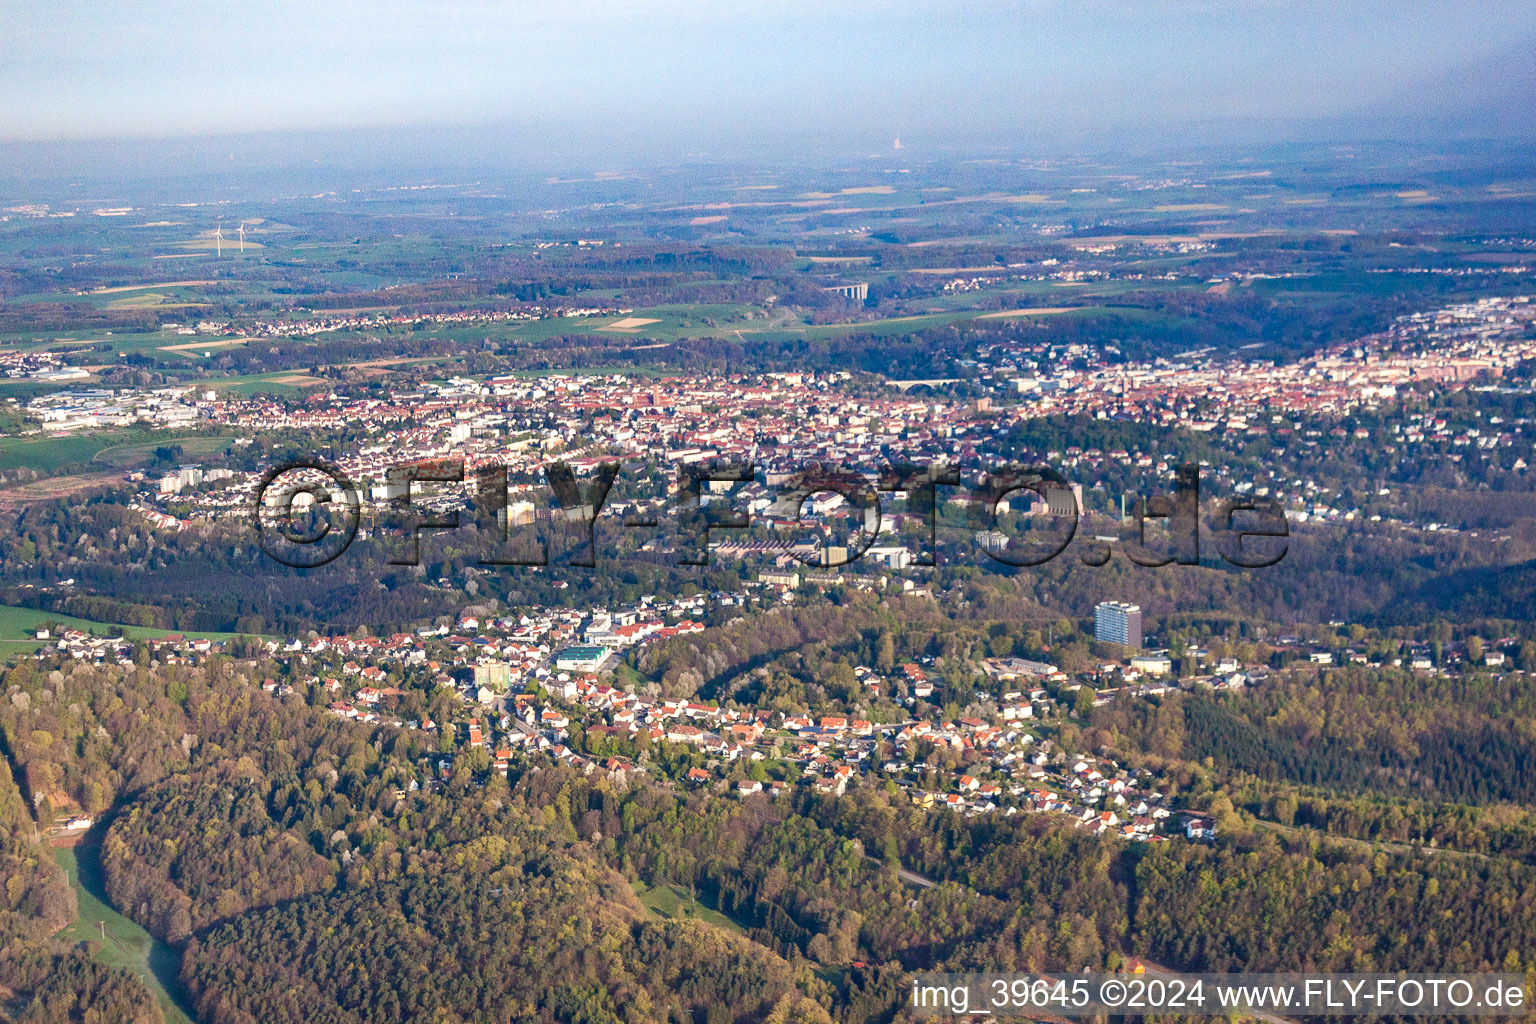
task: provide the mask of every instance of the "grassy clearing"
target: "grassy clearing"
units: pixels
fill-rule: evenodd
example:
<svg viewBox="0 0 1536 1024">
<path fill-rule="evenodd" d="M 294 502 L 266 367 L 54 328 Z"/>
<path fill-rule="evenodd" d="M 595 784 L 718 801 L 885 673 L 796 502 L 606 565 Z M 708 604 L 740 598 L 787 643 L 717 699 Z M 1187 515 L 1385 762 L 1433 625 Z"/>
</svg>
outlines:
<svg viewBox="0 0 1536 1024">
<path fill-rule="evenodd" d="M 169 309 L 173 308 L 204 307 L 206 303 L 174 301 L 175 297 L 168 293 L 147 292 L 112 300 L 105 305 L 108 310 L 142 309 L 152 308 Z"/>
<path fill-rule="evenodd" d="M 67 389 L 67 385 L 49 382 L 19 379 L 0 379 L 0 399 L 13 398 L 20 402 L 24 403 L 35 397 Z"/>
<path fill-rule="evenodd" d="M 42 626 L 56 624 L 62 628 L 76 629 L 99 635 L 112 635 L 118 632 L 129 639 L 150 639 L 177 633 L 190 637 L 224 640 L 231 639 L 241 634 L 206 631 L 178 631 L 155 627 L 133 626 L 93 621 L 59 613 L 21 607 L 0 605 L 0 644 L 6 644 L 9 653 L 35 650 L 53 641 L 36 641 L 35 632 Z"/>
<path fill-rule="evenodd" d="M 612 365 L 608 366 L 511 371 L 511 376 L 530 379 L 554 376 L 564 376 L 579 377 L 617 375 L 657 378 L 667 376 L 667 371 L 638 366 Z"/>
<path fill-rule="evenodd" d="M 236 394 L 247 396 L 262 393 L 293 397 L 301 396 L 307 388 L 329 383 L 321 380 L 312 385 L 300 385 L 284 382 L 285 379 L 308 375 L 300 370 L 283 370 L 260 374 L 237 376 L 198 382 L 199 386 L 215 390 L 226 390 Z"/>
<path fill-rule="evenodd" d="M 31 468 L 49 474 L 55 474 L 64 466 L 88 463 L 97 452 L 108 445 L 103 443 L 103 435 L 87 436 L 81 433 L 56 437 L 14 437 L 0 438 L 0 470 Z"/>
<path fill-rule="evenodd" d="M 1139 308 L 1086 305 L 1068 307 L 1050 306 L 1001 311 L 957 310 L 878 320 L 842 324 L 790 326 L 752 332 L 742 331 L 744 336 L 768 340 L 782 340 L 795 337 L 825 337 L 853 333 L 863 333 L 878 337 L 896 337 L 933 328 L 974 321 L 994 320 L 1026 315 L 1049 316 L 1061 318 L 1108 316 L 1129 320 L 1144 320 L 1157 318 L 1157 314 Z"/>
<path fill-rule="evenodd" d="M 56 862 L 67 874 L 78 901 L 77 919 L 58 933 L 56 937 L 69 943 L 92 942 L 97 944 L 96 961 L 106 966 L 126 971 L 138 977 L 160 1002 L 167 1024 L 191 1024 L 191 1020 L 175 1003 L 157 973 L 164 975 L 177 958 L 176 954 L 155 941 L 143 928 L 119 914 L 91 891 L 100 891 L 99 880 L 90 879 L 84 885 L 75 849 L 61 848 L 54 851 Z"/>
<path fill-rule="evenodd" d="M 226 335 L 187 336 L 170 330 L 159 329 L 148 331 L 85 331 L 61 332 L 44 336 L 10 336 L 0 342 L 0 349 L 7 351 L 44 351 L 67 352 L 95 346 L 101 350 L 91 357 L 93 363 L 108 364 L 125 355 L 141 354 L 163 363 L 174 365 L 202 360 L 204 351 L 216 352 L 219 348 L 249 342 L 248 338 Z"/>
<path fill-rule="evenodd" d="M 853 333 L 864 333 L 879 337 L 893 337 L 974 319 L 977 313 L 956 311 L 851 323 L 815 325 L 799 324 L 754 331 L 742 330 L 743 338 L 770 341 L 780 341 L 803 337 L 829 337 Z"/>
<path fill-rule="evenodd" d="M 62 468 L 100 461 L 117 468 L 133 465 L 125 456 L 98 460 L 97 456 L 116 451 L 133 452 L 144 451 L 138 461 L 146 461 L 148 453 L 157 446 L 180 444 L 189 455 L 208 454 L 228 444 L 229 438 L 214 439 L 195 436 L 179 436 L 174 432 L 143 430 L 126 430 L 91 433 L 77 433 L 55 436 L 0 437 L 0 470 L 28 467 L 56 476 Z M 206 447 L 216 439 L 219 443 L 214 447 Z"/>
<path fill-rule="evenodd" d="M 69 498 L 100 489 L 122 485 L 125 479 L 121 473 L 106 472 L 74 475 L 50 476 L 26 483 L 7 486 L 0 489 L 0 509 L 7 510 L 21 508 L 32 504 Z"/>
<path fill-rule="evenodd" d="M 218 284 L 213 280 L 177 280 L 179 281 L 149 282 L 132 285 L 124 285 L 112 287 L 105 287 L 94 289 L 88 294 L 97 295 L 116 294 L 156 288 L 180 288 L 197 287 Z"/>
<path fill-rule="evenodd" d="M 721 336 L 738 329 L 745 330 L 765 322 L 765 315 L 759 307 L 745 304 L 706 303 L 691 305 L 669 305 L 632 310 L 631 314 L 584 317 L 553 317 L 508 325 L 497 325 L 489 332 L 482 326 L 433 331 L 434 335 L 464 340 L 476 340 L 488 334 L 515 338 L 519 341 L 538 342 L 561 336 L 589 336 L 608 339 L 631 338 L 658 341 L 674 341 L 693 337 Z M 602 329 L 623 320 L 645 320 L 651 322 L 623 330 Z M 593 292 L 591 299 L 602 298 Z M 589 299 L 584 292 L 580 299 Z"/>
<path fill-rule="evenodd" d="M 641 882 L 630 883 L 642 905 L 658 917 L 670 919 L 694 918 L 735 934 L 746 935 L 745 929 L 729 917 L 693 898 L 681 887 L 670 885 L 647 887 Z"/>
<path fill-rule="evenodd" d="M 101 449 L 93 457 L 93 461 L 117 468 L 128 468 L 151 460 L 155 448 L 177 446 L 183 450 L 183 460 L 190 461 L 222 452 L 231 442 L 232 438 L 223 436 L 213 437 L 194 436 L 179 438 L 159 438 L 149 441 L 115 445 Z"/>
</svg>

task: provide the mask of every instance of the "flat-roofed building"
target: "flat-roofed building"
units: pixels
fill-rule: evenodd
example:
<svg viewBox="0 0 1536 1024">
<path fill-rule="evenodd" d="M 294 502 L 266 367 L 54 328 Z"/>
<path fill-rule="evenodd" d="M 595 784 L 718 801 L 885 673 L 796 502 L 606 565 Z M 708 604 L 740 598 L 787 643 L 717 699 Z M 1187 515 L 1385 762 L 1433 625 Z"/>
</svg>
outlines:
<svg viewBox="0 0 1536 1024">
<path fill-rule="evenodd" d="M 565 648 L 558 652 L 555 659 L 556 670 L 592 673 L 598 672 L 610 653 L 605 647 L 590 645 Z"/>
<path fill-rule="evenodd" d="M 1113 642 L 1136 648 L 1142 645 L 1142 612 L 1138 605 L 1115 601 L 1104 601 L 1095 606 L 1095 640 L 1102 642 Z"/>
</svg>

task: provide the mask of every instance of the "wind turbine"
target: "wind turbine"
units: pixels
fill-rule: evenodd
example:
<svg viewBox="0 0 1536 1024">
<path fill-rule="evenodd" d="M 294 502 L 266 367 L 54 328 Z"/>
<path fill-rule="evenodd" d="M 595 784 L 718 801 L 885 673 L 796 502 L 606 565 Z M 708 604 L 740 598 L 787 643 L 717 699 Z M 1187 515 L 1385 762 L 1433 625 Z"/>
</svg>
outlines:
<svg viewBox="0 0 1536 1024">
<path fill-rule="evenodd" d="M 220 221 L 216 226 L 215 237 L 216 235 L 216 256 L 221 257 L 222 253 L 222 226 Z"/>
<path fill-rule="evenodd" d="M 239 226 L 239 243 L 240 247 L 239 250 L 243 255 L 244 247 L 244 223 L 243 219 Z"/>
</svg>

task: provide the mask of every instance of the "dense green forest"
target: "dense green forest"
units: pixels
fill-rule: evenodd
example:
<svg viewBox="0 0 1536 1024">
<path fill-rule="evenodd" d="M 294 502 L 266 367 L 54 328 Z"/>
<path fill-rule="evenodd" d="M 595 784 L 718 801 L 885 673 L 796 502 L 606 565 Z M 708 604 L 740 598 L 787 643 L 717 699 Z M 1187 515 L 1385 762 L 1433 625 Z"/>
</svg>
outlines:
<svg viewBox="0 0 1536 1024">
<path fill-rule="evenodd" d="M 490 836 L 455 851 L 452 868 L 403 881 L 378 884 L 328 898 L 310 897 L 220 924 L 188 945 L 185 973 L 201 1018 L 216 1024 L 249 1024 L 277 1020 L 392 1024 L 421 1020 L 556 1020 L 608 1024 L 632 1021 L 750 1020 L 827 1021 L 826 1010 L 800 995 L 795 980 L 815 989 L 810 976 L 752 943 L 695 921 L 650 923 L 626 884 L 605 869 L 553 853 L 527 860 L 528 851 Z"/>
<path fill-rule="evenodd" d="M 12 774 L 10 759 L 0 762 L 0 1023 L 16 1024 L 164 1024 L 159 1004 L 136 977 L 94 962 L 85 950 L 68 948 L 50 937 L 74 919 L 77 911 L 75 895 L 39 835 L 35 821 Z M 26 703 L 19 690 L 11 690 L 10 705 L 14 708 Z M 0 742 L 0 751 L 10 749 Z"/>
<path fill-rule="evenodd" d="M 74 897 L 46 848 L 38 839 L 33 820 L 7 764 L 0 764 L 0 952 L 18 949 L 45 938 L 69 922 L 75 914 Z"/>
<path fill-rule="evenodd" d="M 0 956 L 0 989 L 6 996 L 0 1004 L 0 1022 L 15 1024 L 164 1024 L 160 1005 L 136 978 L 93 962 L 80 950 L 54 952 L 38 951 Z"/>
<path fill-rule="evenodd" d="M 1423 797 L 1459 804 L 1526 802 L 1536 784 L 1536 747 L 1529 727 L 1536 710 L 1526 677 L 1467 672 L 1454 677 L 1353 668 L 1327 671 L 1319 677 L 1281 678 L 1249 695 L 1176 695 L 1160 701 L 1120 705 L 1097 714 L 1094 725 L 1113 734 L 1109 742 L 1154 758 L 1211 763 L 1221 776 L 1239 774 L 1347 793 L 1370 793 Z"/>
<path fill-rule="evenodd" d="M 1536 958 L 1536 868 L 1518 860 L 1358 847 L 1311 832 L 1272 831 L 1245 817 L 1215 845 L 1110 843 L 1041 816 L 967 818 L 917 809 L 897 788 L 863 788 L 843 799 L 803 795 L 726 800 L 642 782 L 624 786 L 553 765 L 505 779 L 460 765 L 439 788 L 430 784 L 432 746 L 423 735 L 337 721 L 297 699 L 276 700 L 250 684 L 255 665 L 215 656 L 196 665 L 141 669 L 20 666 L 0 676 L 0 718 L 12 762 L 44 804 L 118 806 L 102 855 L 113 900 L 158 936 L 184 944 L 183 976 L 203 1020 L 224 1024 L 293 1019 L 352 1022 L 446 1019 L 841 1021 L 888 1020 L 899 1005 L 904 970 L 1112 967 L 1137 954 L 1186 969 L 1525 970 Z M 1176 700 L 1138 720 L 1105 710 L 1092 727 L 1119 742 L 1143 728 L 1172 783 L 1216 809 L 1233 803 L 1201 782 L 1196 728 L 1180 734 L 1165 720 Z M 654 921 L 635 900 L 629 883 L 683 886 L 744 930 L 736 937 L 698 920 Z M 1410 729 L 1417 707 L 1429 723 L 1457 701 L 1469 712 L 1524 698 L 1486 684 L 1443 693 L 1425 684 L 1394 701 L 1397 729 Z M 1382 701 L 1341 678 L 1331 692 L 1361 716 Z"/>
</svg>

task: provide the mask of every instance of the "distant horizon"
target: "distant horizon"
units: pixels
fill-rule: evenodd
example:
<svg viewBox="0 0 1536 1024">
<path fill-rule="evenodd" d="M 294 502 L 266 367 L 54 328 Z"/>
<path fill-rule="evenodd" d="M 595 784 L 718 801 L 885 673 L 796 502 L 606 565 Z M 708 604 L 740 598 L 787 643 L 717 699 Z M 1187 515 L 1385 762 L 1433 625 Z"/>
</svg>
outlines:
<svg viewBox="0 0 1536 1024">
<path fill-rule="evenodd" d="M 0 184 L 165 182 L 188 178 L 225 179 L 273 175 L 301 180 L 311 175 L 398 181 L 401 176 L 441 180 L 443 176 L 501 177 L 662 173 L 696 167 L 739 168 L 745 171 L 805 170 L 829 172 L 875 164 L 916 168 L 989 162 L 1052 163 L 1139 161 L 1151 164 L 1216 163 L 1306 151 L 1406 152 L 1458 162 L 1501 153 L 1523 155 L 1530 138 L 1489 134 L 1428 137 L 1407 132 L 1354 135 L 1338 124 L 1333 132 L 1265 130 L 1255 121 L 1248 132 L 1201 132 L 1191 128 L 1176 136 L 1121 132 L 1090 139 L 1024 142 L 957 140 L 930 145 L 921 134 L 845 140 L 840 148 L 812 138 L 731 150 L 590 147 L 574 136 L 558 139 L 529 126 L 432 125 L 255 132 L 156 138 L 117 138 L 0 142 Z M 526 147 L 527 136 L 539 136 L 539 148 Z"/>
<path fill-rule="evenodd" d="M 828 10 L 806 2 L 718 7 L 685 0 L 576 0 L 558 9 L 458 0 L 425 6 L 389 0 L 368 7 L 272 0 L 261 8 L 216 8 L 173 0 L 127 9 L 77 2 L 36 9 L 12 1 L 9 32 L 0 41 L 0 147 L 9 174 L 68 176 L 122 156 L 151 167 L 159 160 L 193 159 L 211 169 L 221 145 L 255 161 L 365 160 L 372 147 L 386 160 L 543 167 L 670 165 L 690 161 L 845 159 L 887 151 L 899 135 L 910 158 L 1161 150 L 1204 145 L 1536 138 L 1536 11 L 1517 4 L 1465 5 L 1436 0 L 1406 8 L 1375 0 L 1296 4 L 1152 3 L 1137 6 L 1040 0 L 894 4 L 885 0 L 851 0 Z"/>
</svg>

